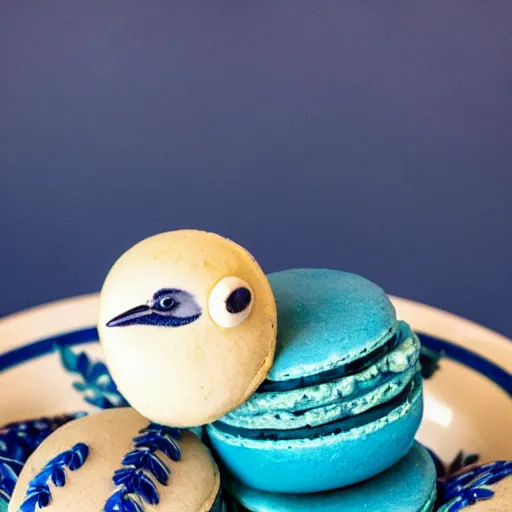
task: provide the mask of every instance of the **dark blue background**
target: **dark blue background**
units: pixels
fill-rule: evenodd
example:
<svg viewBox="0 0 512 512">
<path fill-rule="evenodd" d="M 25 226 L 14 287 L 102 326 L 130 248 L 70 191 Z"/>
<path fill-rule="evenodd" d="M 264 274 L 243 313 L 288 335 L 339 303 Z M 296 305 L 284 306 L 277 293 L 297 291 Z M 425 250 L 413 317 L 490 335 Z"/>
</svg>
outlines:
<svg viewBox="0 0 512 512">
<path fill-rule="evenodd" d="M 0 247 L 1 278 L 0 315 L 46 301 L 99 289 L 110 264 L 134 242 L 156 232 L 183 227 L 199 227 L 225 234 L 249 248 L 268 271 L 301 266 L 336 267 L 361 273 L 381 284 L 387 291 L 445 308 L 512 336 L 512 239 L 512 3 L 508 1 L 438 0 L 417 2 L 265 0 L 171 1 L 4 0 L 0 5 Z"/>
</svg>

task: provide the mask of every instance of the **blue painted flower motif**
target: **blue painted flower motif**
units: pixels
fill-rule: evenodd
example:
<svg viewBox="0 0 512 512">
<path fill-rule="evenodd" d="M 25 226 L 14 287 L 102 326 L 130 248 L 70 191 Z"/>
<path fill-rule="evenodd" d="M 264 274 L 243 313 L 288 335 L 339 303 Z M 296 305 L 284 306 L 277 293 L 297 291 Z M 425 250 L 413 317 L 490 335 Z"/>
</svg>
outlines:
<svg viewBox="0 0 512 512">
<path fill-rule="evenodd" d="M 76 419 L 85 415 L 85 413 L 75 413 L 77 414 L 64 415 L 51 418 L 42 418 L 34 420 L 12 423 L 4 426 L 0 428 L 0 512 L 3 512 L 1 507 L 6 507 L 11 496 L 19 474 L 25 462 L 37 447 L 52 433 L 58 428 L 69 421 Z"/>
<path fill-rule="evenodd" d="M 33 452 L 48 436 L 65 423 L 84 416 L 86 413 L 80 412 L 78 413 L 65 415 L 49 418 L 42 418 L 20 422 L 10 423 L 0 428 L 0 456 L 16 460 L 24 463 Z"/>
<path fill-rule="evenodd" d="M 437 478 L 445 478 L 458 472 L 465 467 L 472 465 L 478 462 L 479 458 L 479 454 L 466 454 L 462 451 L 459 451 L 453 461 L 446 465 L 443 462 L 431 449 L 425 447 L 429 452 L 434 462 L 436 469 Z"/>
<path fill-rule="evenodd" d="M 156 484 L 153 479 L 162 485 L 167 485 L 171 471 L 169 467 L 156 452 L 160 451 L 173 461 L 180 461 L 181 455 L 177 441 L 181 439 L 180 430 L 152 423 L 147 427 L 141 430 L 139 435 L 133 441 L 135 449 L 125 455 L 122 461 L 123 467 L 115 472 L 113 478 L 114 484 L 119 487 L 110 497 L 104 507 L 104 512 L 145 512 L 145 503 L 149 505 L 158 505 L 160 497 Z"/>
<path fill-rule="evenodd" d="M 118 390 L 105 364 L 100 361 L 94 362 L 90 361 L 89 357 L 84 351 L 76 354 L 67 346 L 56 344 L 55 349 L 59 355 L 64 368 L 70 372 L 80 376 L 81 380 L 73 383 L 73 387 L 78 391 L 84 394 L 85 401 L 93 405 L 102 409 L 106 409 L 118 407 L 128 406 L 128 403 Z"/>
<path fill-rule="evenodd" d="M 490 499 L 494 496 L 494 492 L 490 486 L 500 481 L 504 478 L 512 474 L 512 461 L 498 461 L 475 467 L 463 472 L 449 477 L 444 480 L 439 480 L 438 485 L 438 512 L 456 512 L 481 500 Z"/>
<path fill-rule="evenodd" d="M 47 463 L 43 470 L 30 481 L 25 498 L 18 512 L 35 512 L 41 508 L 47 507 L 51 501 L 51 491 L 49 485 L 50 481 L 56 487 L 63 487 L 66 482 L 66 469 L 73 471 L 77 470 L 83 466 L 88 456 L 89 450 L 87 445 L 83 443 L 78 443 L 70 449 L 60 454 Z"/>
<path fill-rule="evenodd" d="M 0 456 L 0 512 L 4 507 L 6 508 L 8 504 L 20 473 L 24 463 L 6 457 Z"/>
</svg>

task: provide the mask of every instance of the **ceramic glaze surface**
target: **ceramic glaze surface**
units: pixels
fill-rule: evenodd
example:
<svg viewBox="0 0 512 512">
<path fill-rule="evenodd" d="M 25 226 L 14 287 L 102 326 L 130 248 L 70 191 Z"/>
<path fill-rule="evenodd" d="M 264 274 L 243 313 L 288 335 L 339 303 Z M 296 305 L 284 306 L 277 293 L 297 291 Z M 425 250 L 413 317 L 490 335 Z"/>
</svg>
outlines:
<svg viewBox="0 0 512 512">
<path fill-rule="evenodd" d="M 441 475 L 451 474 L 467 464 L 483 464 L 499 459 L 512 459 L 512 445 L 510 441 L 510 426 L 512 422 L 512 342 L 492 331 L 469 321 L 437 309 L 392 296 L 398 317 L 407 321 L 422 340 L 422 373 L 427 377 L 424 381 L 425 410 L 418 436 L 422 443 L 435 451 L 443 468 Z M 24 438 L 24 453 L 31 453 L 33 444 L 27 442 L 30 438 L 41 439 L 36 429 L 26 427 L 28 418 L 49 417 L 72 411 L 97 411 L 106 395 L 111 398 L 108 373 L 98 377 L 94 372 L 84 372 L 95 377 L 84 389 L 72 385 L 84 381 L 81 374 L 66 369 L 54 348 L 56 344 L 69 347 L 77 358 L 88 357 L 90 368 L 105 359 L 94 327 L 97 315 L 98 295 L 89 295 L 50 304 L 0 320 L 0 389 L 10 391 L 0 399 L 0 418 L 5 422 L 24 421 L 19 430 Z M 511 510 L 512 478 L 508 477 L 490 486 L 495 494 L 470 506 L 468 511 L 503 512 Z M 98 406 L 89 403 L 86 398 L 96 396 Z M 121 454 L 111 471 L 119 468 Z M 130 449 L 131 438 L 124 448 Z M 4 512 L 1 499 L 0 510 Z M 117 394 L 113 401 L 118 402 Z"/>
<path fill-rule="evenodd" d="M 268 380 L 281 381 L 296 377 L 302 377 L 333 368 L 341 364 L 349 363 L 381 345 L 393 334 L 396 322 L 395 310 L 385 292 L 375 284 L 357 275 L 339 271 L 318 269 L 298 269 L 274 273 L 268 276 L 278 304 L 278 314 L 279 330 L 275 361 L 268 375 Z"/>
<path fill-rule="evenodd" d="M 309 512 L 313 510 L 319 512 L 360 512 L 366 510 L 385 512 L 426 512 L 432 510 L 434 504 L 436 475 L 433 463 L 425 449 L 416 443 L 406 456 L 386 471 L 369 480 L 350 487 L 323 493 L 309 494 L 277 494 L 254 490 L 236 481 L 227 481 L 227 488 L 234 498 L 248 510 L 252 512 Z"/>
<path fill-rule="evenodd" d="M 267 278 L 250 254 L 240 246 L 215 234 L 186 230 L 165 233 L 146 239 L 130 249 L 114 264 L 105 281 L 100 297 L 98 327 L 108 366 L 121 393 L 133 407 L 154 422 L 175 427 L 198 426 L 214 420 L 243 403 L 263 381 L 273 361 L 277 323 L 275 302 Z"/>
</svg>

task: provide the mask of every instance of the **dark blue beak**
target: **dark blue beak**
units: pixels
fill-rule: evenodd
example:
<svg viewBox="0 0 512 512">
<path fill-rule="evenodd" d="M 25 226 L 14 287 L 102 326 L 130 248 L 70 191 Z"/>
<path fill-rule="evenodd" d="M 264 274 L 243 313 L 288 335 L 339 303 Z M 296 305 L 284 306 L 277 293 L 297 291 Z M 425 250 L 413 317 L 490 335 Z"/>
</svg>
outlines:
<svg viewBox="0 0 512 512">
<path fill-rule="evenodd" d="M 150 324 L 154 322 L 143 320 L 149 320 L 147 317 L 154 314 L 149 306 L 145 305 L 141 305 L 133 308 L 112 318 L 106 325 L 108 327 L 119 327 L 128 325 L 139 324 Z"/>
<path fill-rule="evenodd" d="M 156 313 L 149 305 L 140 305 L 118 315 L 107 322 L 106 327 L 120 327 L 132 325 L 143 325 L 164 326 L 177 327 L 186 325 L 196 320 L 200 317 L 200 313 L 189 317 L 176 317 L 169 314 Z"/>
</svg>

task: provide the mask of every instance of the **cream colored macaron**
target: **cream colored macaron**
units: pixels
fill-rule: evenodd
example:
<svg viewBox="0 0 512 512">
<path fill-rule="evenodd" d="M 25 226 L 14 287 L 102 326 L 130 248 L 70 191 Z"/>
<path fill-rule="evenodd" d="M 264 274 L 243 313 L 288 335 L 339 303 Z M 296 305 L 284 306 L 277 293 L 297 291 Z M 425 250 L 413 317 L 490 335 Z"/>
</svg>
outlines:
<svg viewBox="0 0 512 512">
<path fill-rule="evenodd" d="M 181 230 L 157 235 L 140 242 L 122 255 L 109 272 L 100 295 L 98 328 L 108 367 L 121 392 L 132 406 L 146 417 L 158 423 L 179 427 L 197 426 L 211 422 L 245 402 L 265 378 L 273 360 L 276 340 L 277 318 L 275 301 L 267 278 L 255 260 L 244 248 L 216 234 L 191 230 Z"/>
<path fill-rule="evenodd" d="M 50 512 L 220 512 L 223 507 L 220 496 L 220 479 L 218 470 L 208 450 L 194 434 L 186 431 L 179 434 L 179 430 L 152 424 L 130 407 L 104 411 L 71 422 L 60 428 L 44 441 L 28 460 L 21 472 L 7 512 L 35 512 L 41 509 Z"/>
</svg>

